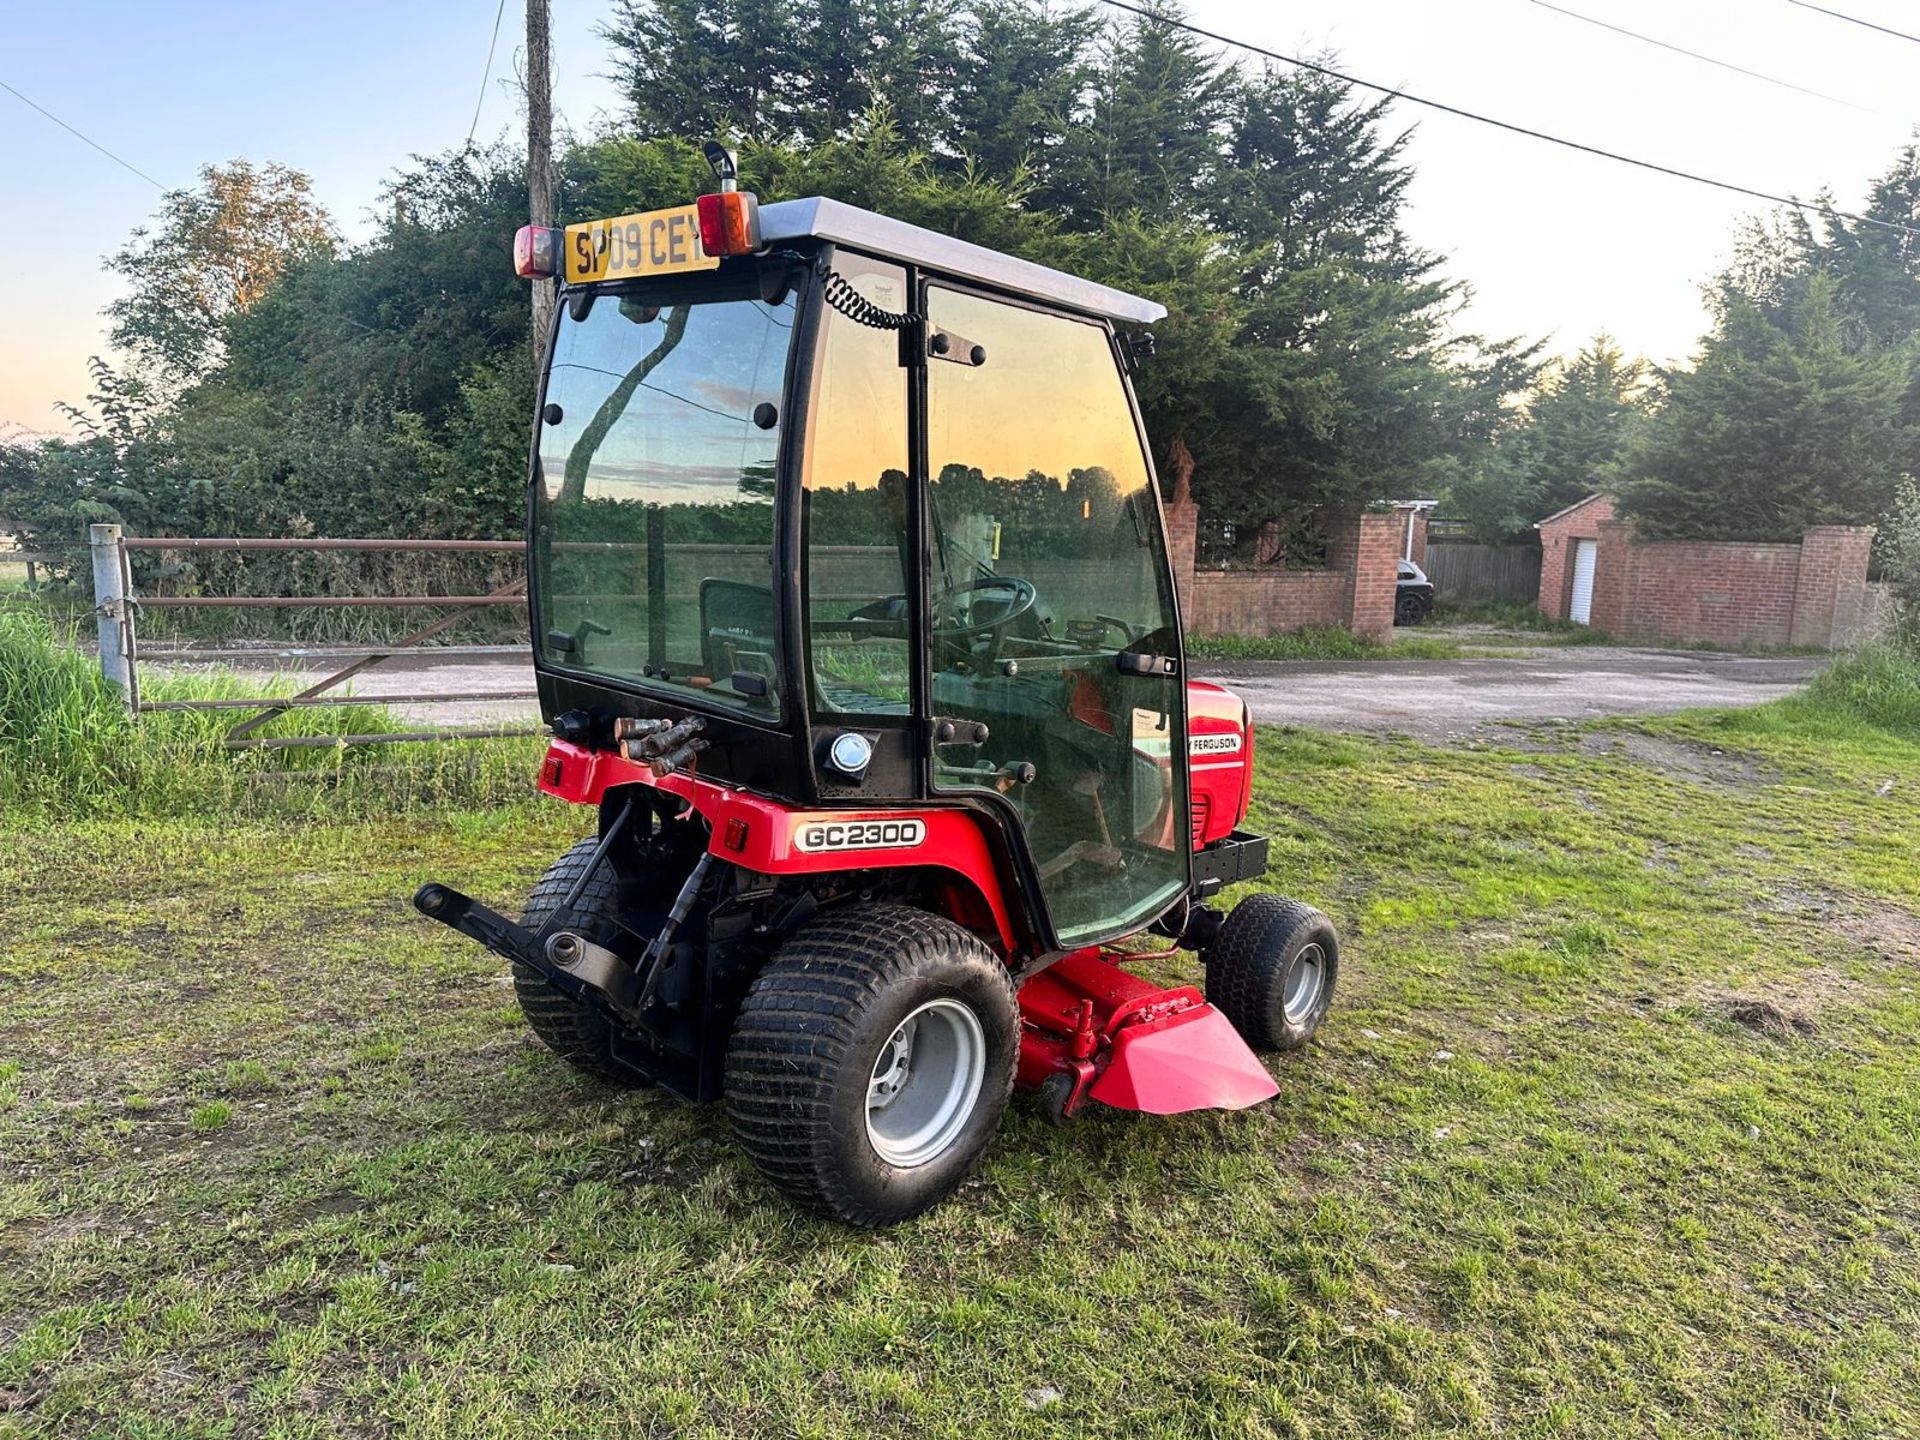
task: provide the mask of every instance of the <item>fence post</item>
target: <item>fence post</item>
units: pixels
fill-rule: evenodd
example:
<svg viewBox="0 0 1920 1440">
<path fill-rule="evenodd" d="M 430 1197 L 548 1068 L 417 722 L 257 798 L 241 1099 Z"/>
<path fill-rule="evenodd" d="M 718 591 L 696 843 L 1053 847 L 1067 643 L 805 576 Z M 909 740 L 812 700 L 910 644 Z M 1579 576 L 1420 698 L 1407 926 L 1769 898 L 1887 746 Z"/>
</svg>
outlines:
<svg viewBox="0 0 1920 1440">
<path fill-rule="evenodd" d="M 115 686 L 130 709 L 135 705 L 132 660 L 132 620 L 122 539 L 122 526 L 110 524 L 93 524 L 88 527 L 98 632 L 99 657 L 102 675 Z"/>
</svg>

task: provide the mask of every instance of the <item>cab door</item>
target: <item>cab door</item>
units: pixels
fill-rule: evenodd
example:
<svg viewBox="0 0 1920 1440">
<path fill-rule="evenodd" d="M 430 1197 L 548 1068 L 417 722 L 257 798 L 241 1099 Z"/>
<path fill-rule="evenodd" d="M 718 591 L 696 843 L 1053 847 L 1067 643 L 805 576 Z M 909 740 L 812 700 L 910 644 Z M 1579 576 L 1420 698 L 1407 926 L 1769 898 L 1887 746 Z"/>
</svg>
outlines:
<svg viewBox="0 0 1920 1440">
<path fill-rule="evenodd" d="M 925 626 L 933 736 L 931 782 L 936 792 L 1003 796 L 1017 816 L 1061 945 L 1087 944 L 1138 929 L 1168 908 L 1189 886 L 1185 724 L 1177 615 L 1159 510 L 1136 416 L 1111 334 L 1104 325 L 934 283 L 925 291 L 931 356 L 926 375 L 927 576 Z"/>
</svg>

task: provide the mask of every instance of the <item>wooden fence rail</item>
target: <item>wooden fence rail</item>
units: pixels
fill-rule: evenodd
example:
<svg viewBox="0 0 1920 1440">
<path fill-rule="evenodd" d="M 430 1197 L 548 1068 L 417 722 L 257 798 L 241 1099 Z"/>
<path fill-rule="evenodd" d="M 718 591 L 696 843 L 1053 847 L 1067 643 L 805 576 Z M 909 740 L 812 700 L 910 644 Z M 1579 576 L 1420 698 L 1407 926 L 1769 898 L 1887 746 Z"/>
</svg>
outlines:
<svg viewBox="0 0 1920 1440">
<path fill-rule="evenodd" d="M 1429 543 L 1426 553 L 1425 569 L 1440 599 L 1454 601 L 1514 600 L 1531 602 L 1537 595 L 1541 566 L 1541 552 L 1538 546 L 1518 545 L 1491 546 L 1450 541 L 1445 543 Z"/>
</svg>

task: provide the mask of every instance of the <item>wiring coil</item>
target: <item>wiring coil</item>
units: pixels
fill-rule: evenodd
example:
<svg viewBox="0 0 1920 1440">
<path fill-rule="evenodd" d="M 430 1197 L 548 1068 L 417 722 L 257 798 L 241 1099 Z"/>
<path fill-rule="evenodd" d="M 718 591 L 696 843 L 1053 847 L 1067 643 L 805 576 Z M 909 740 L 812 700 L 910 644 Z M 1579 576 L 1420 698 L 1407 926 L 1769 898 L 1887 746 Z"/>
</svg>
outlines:
<svg viewBox="0 0 1920 1440">
<path fill-rule="evenodd" d="M 920 323 L 923 317 L 916 312 L 893 312 L 884 309 L 860 295 L 841 274 L 824 268 L 821 272 L 823 297 L 829 305 L 858 324 L 879 330 L 898 331 Z"/>
</svg>

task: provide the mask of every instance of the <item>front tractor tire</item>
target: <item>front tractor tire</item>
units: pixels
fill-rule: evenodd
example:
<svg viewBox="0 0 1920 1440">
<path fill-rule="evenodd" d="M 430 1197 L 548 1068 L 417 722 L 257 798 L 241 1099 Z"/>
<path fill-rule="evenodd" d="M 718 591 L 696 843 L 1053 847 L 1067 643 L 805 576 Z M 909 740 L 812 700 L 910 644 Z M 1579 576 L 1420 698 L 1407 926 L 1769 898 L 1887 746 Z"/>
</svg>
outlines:
<svg viewBox="0 0 1920 1440">
<path fill-rule="evenodd" d="M 1258 894 L 1236 906 L 1203 956 L 1206 969 L 1206 996 L 1255 1050 L 1299 1049 L 1309 1041 L 1330 1006 L 1338 974 L 1339 944 L 1333 924 L 1315 908 L 1271 894 Z"/>
<path fill-rule="evenodd" d="M 644 1082 L 635 1072 L 617 1064 L 611 1057 L 612 1026 L 600 1013 L 549 985 L 539 973 L 516 961 L 511 964 L 516 999 L 531 1029 L 550 1050 L 575 1068 L 601 1079 L 625 1086 L 641 1086 Z M 536 932 L 558 908 L 591 861 L 598 840 L 587 837 L 573 846 L 542 875 L 530 894 L 520 923 Z M 620 884 L 612 865 L 606 863 L 590 881 L 574 906 L 575 928 L 589 941 L 605 944 L 616 938 L 615 918 L 620 912 Z"/>
<path fill-rule="evenodd" d="M 1014 985 L 1004 963 L 975 936 L 946 918 L 901 905 L 859 903 L 821 915 L 791 937 L 762 969 L 742 1003 L 726 1055 L 725 1090 L 730 1118 L 741 1146 L 772 1183 L 800 1203 L 851 1224 L 875 1228 L 904 1221 L 949 1196 L 972 1171 L 1002 1117 L 1012 1089 L 1019 1035 Z"/>
</svg>

